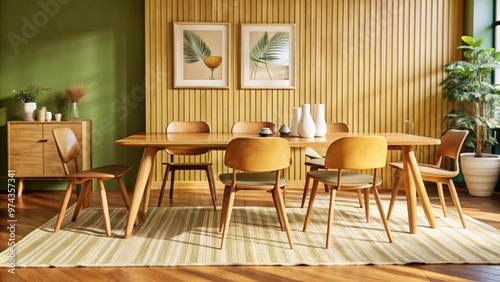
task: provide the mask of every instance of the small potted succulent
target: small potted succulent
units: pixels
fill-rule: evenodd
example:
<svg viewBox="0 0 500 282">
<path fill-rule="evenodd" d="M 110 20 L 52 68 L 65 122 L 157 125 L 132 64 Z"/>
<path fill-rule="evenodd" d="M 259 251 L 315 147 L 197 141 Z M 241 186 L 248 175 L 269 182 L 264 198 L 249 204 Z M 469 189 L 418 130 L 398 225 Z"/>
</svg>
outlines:
<svg viewBox="0 0 500 282">
<path fill-rule="evenodd" d="M 36 101 L 45 94 L 45 93 L 49 88 L 44 87 L 37 85 L 29 85 L 26 89 L 18 90 L 14 89 L 12 93 L 13 97 L 22 102 L 23 104 L 23 120 L 28 121 L 34 120 L 34 114 L 36 110 L 37 106 L 36 105 Z"/>
</svg>

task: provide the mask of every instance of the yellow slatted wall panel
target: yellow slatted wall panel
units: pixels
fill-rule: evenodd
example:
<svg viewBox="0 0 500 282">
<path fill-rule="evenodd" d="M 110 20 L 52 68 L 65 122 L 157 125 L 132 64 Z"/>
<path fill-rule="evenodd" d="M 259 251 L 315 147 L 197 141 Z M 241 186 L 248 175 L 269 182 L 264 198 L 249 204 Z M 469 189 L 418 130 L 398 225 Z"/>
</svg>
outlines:
<svg viewBox="0 0 500 282">
<path fill-rule="evenodd" d="M 146 0 L 146 83 L 147 95 L 146 114 L 146 131 L 164 131 L 168 122 L 174 120 L 203 120 L 209 123 L 213 131 L 229 131 L 234 122 L 244 120 L 270 120 L 277 124 L 290 123 L 292 108 L 305 103 L 326 103 L 326 122 L 346 121 L 354 132 L 405 132 L 405 119 L 414 122 L 416 134 L 439 138 L 444 128 L 442 119 L 449 106 L 442 101 L 442 92 L 438 85 L 443 78 L 443 65 L 460 55 L 454 48 L 460 43 L 463 27 L 463 0 L 220 0 Z M 173 89 L 173 22 L 230 22 L 230 89 Z M 296 27 L 296 88 L 292 90 L 249 90 L 240 88 L 240 23 L 294 23 Z M 288 179 L 304 179 L 303 152 L 295 149 L 294 156 L 295 165 L 287 172 Z M 417 157 L 421 162 L 433 162 L 434 148 L 418 148 Z M 224 170 L 222 152 L 213 152 L 211 157 L 216 175 Z M 167 159 L 165 154 L 159 154 L 156 162 L 155 185 L 162 179 L 163 169 L 160 162 Z M 177 175 L 178 180 L 204 181 L 205 177 L 198 172 Z M 385 187 L 390 187 L 392 171 L 388 167 L 383 174 Z M 400 156 L 398 152 L 391 152 L 389 161 L 398 160 Z"/>
</svg>

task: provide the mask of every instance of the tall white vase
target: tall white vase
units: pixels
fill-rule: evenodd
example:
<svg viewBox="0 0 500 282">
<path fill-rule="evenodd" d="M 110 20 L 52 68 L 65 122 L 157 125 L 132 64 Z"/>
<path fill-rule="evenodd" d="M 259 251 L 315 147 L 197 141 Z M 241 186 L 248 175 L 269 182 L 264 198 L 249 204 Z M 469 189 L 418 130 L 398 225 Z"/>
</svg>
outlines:
<svg viewBox="0 0 500 282">
<path fill-rule="evenodd" d="M 299 121 L 297 130 L 300 137 L 310 138 L 315 136 L 316 130 L 315 124 L 311 114 L 310 108 L 310 104 L 303 104 L 301 107 L 301 113 L 302 111 L 301 117 Z"/>
<path fill-rule="evenodd" d="M 290 126 L 290 131 L 289 136 L 299 136 L 298 130 L 298 124 L 301 117 L 301 108 L 299 107 L 294 107 L 293 109 L 292 116 L 292 120 Z"/>
<path fill-rule="evenodd" d="M 323 104 L 315 104 L 315 111 L 314 122 L 316 130 L 315 135 L 315 136 L 320 137 L 321 137 L 325 136 L 327 132 L 327 128 L 325 118 L 325 105 Z"/>
<path fill-rule="evenodd" d="M 35 117 L 37 106 L 36 102 L 30 102 L 28 103 L 23 103 L 23 110 L 22 108 L 23 120 L 26 121 L 32 121 L 36 118 Z"/>
</svg>

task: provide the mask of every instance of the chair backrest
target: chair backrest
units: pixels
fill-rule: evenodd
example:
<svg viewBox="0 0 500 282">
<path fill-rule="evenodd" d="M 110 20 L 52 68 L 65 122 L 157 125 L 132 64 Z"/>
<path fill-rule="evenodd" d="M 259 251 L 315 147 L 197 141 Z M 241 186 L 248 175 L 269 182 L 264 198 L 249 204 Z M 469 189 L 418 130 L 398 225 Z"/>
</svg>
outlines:
<svg viewBox="0 0 500 282">
<path fill-rule="evenodd" d="M 381 136 L 357 136 L 355 137 L 347 137 L 341 138 L 335 141 L 329 146 L 325 159 L 325 167 L 331 169 L 350 169 L 354 170 L 373 169 L 385 167 L 387 162 L 387 153 L 388 147 L 387 140 Z"/>
<path fill-rule="evenodd" d="M 257 134 L 261 128 L 270 128 L 273 133 L 277 133 L 277 127 L 274 123 L 266 121 L 243 121 L 239 122 L 236 122 L 232 127 L 231 132 L 234 133 L 253 133 Z"/>
<path fill-rule="evenodd" d="M 257 137 L 244 137 L 232 139 L 228 144 L 226 150 L 224 163 L 226 166 L 237 170 L 251 172 L 265 172 L 281 170 L 290 166 L 292 162 L 291 157 L 291 150 L 288 141 L 285 139 L 277 137 L 267 137 L 263 138 Z"/>
<path fill-rule="evenodd" d="M 77 159 L 81 153 L 81 149 L 79 144 L 77 138 L 74 133 L 70 128 L 66 127 L 61 127 L 52 129 L 52 133 L 57 149 L 59 155 L 66 175 L 70 174 L 68 163 L 74 159 L 76 170 L 78 171 Z"/>
<path fill-rule="evenodd" d="M 210 133 L 211 130 L 209 125 L 203 121 L 172 121 L 167 125 L 166 132 L 169 133 Z M 171 155 L 199 155 L 204 154 L 210 151 L 206 149 L 166 149 L 165 151 Z"/>
<path fill-rule="evenodd" d="M 333 123 L 327 123 L 327 136 L 329 133 L 342 132 L 350 132 L 350 130 L 349 126 L 345 123 L 340 122 L 337 122 Z"/>
<path fill-rule="evenodd" d="M 459 166 L 458 161 L 462 146 L 469 132 L 466 130 L 449 129 L 442 137 L 441 140 L 441 144 L 438 146 L 436 154 L 436 166 L 440 166 L 444 158 L 448 158 L 454 160 L 454 170 L 458 176 L 459 170 Z"/>
</svg>

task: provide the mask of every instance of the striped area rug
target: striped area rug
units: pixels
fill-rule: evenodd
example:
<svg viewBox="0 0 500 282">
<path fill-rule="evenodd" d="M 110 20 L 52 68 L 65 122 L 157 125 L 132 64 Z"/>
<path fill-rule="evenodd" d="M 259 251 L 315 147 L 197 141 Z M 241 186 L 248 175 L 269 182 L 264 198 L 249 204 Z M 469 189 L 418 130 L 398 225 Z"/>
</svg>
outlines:
<svg viewBox="0 0 500 282">
<path fill-rule="evenodd" d="M 220 211 L 214 212 L 211 207 L 185 208 L 151 208 L 147 220 L 135 229 L 131 238 L 126 240 L 122 238 L 127 210 L 122 208 L 111 209 L 111 218 L 113 233 L 111 237 L 105 236 L 100 208 L 83 209 L 77 221 L 71 223 L 72 207 L 68 212 L 61 231 L 53 234 L 54 218 L 18 242 L 16 246 L 16 267 L 79 267 L 173 266 L 232 265 L 331 265 L 398 264 L 419 263 L 438 264 L 445 263 L 500 264 L 500 231 L 467 216 L 468 229 L 463 229 L 454 210 L 449 210 L 447 218 L 443 218 L 440 208 L 433 208 L 439 228 L 434 229 L 428 228 L 423 212 L 419 207 L 418 234 L 409 234 L 406 216 L 406 204 L 402 201 L 397 202 L 390 224 L 394 238 L 394 244 L 388 242 L 375 205 L 371 206 L 371 223 L 365 223 L 364 209 L 357 207 L 356 200 L 340 199 L 336 201 L 332 246 L 325 250 L 326 223 L 328 199 L 324 196 L 317 198 L 308 231 L 303 233 L 302 227 L 306 209 L 288 208 L 287 213 L 291 226 L 295 246 L 293 250 L 289 249 L 286 234 L 280 230 L 275 208 L 259 207 L 235 207 L 225 248 L 219 249 L 221 235 L 218 231 Z M 0 255 L 0 264 L 4 266 L 8 263 L 7 255 L 10 250 L 6 249 Z"/>
</svg>

